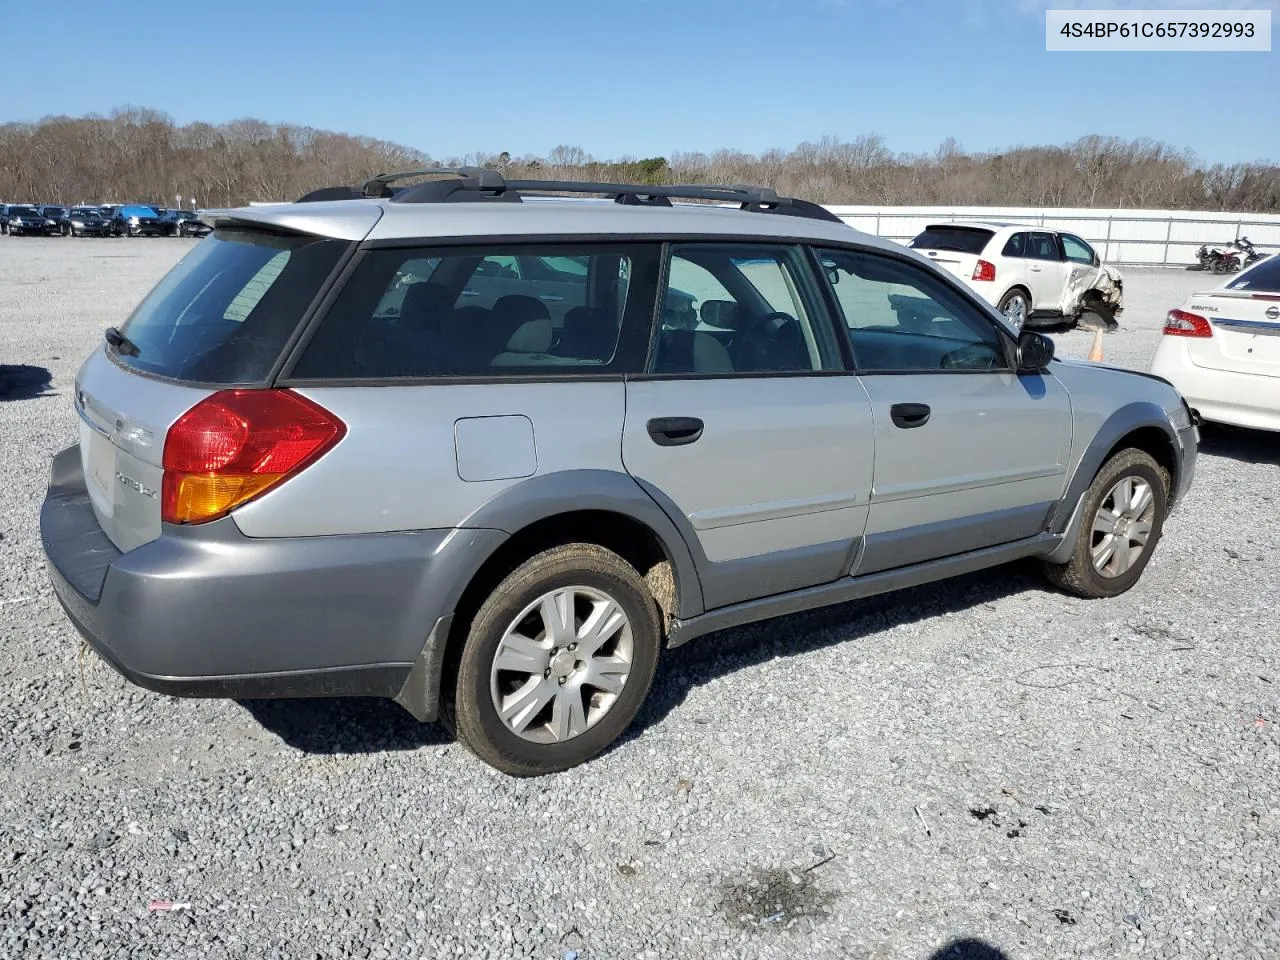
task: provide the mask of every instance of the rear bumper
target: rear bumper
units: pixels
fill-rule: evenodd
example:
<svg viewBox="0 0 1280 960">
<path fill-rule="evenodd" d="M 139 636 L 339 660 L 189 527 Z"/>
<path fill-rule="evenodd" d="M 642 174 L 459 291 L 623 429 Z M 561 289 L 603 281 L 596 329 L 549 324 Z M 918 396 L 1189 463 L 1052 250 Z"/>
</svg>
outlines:
<svg viewBox="0 0 1280 960">
<path fill-rule="evenodd" d="M 1185 345 L 1166 336 L 1158 347 L 1151 371 L 1171 382 L 1202 420 L 1270 431 L 1280 431 L 1280 378 L 1244 373 L 1216 370 L 1195 365 L 1188 355 Z"/>
<path fill-rule="evenodd" d="M 100 528 L 87 495 L 77 445 L 55 457 L 49 490 L 41 511 L 41 536 L 54 589 L 72 623 L 102 657 L 129 680 L 142 687 L 177 696 L 254 698 L 261 697 L 366 696 L 399 697 L 416 665 L 433 681 L 415 686 L 415 703 L 405 705 L 422 719 L 434 718 L 438 675 L 449 616 L 472 573 L 506 535 L 494 530 L 425 531 L 391 534 L 275 539 L 245 538 L 231 518 L 192 527 L 166 526 L 160 538 L 126 553 L 118 552 Z"/>
</svg>

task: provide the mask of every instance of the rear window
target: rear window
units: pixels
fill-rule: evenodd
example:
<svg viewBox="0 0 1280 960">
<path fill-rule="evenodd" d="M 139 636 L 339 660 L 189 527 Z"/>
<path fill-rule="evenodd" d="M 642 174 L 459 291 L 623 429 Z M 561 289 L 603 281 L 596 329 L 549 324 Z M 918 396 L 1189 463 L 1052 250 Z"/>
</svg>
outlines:
<svg viewBox="0 0 1280 960">
<path fill-rule="evenodd" d="M 973 254 L 980 254 L 994 234 L 991 230 L 982 228 L 946 225 L 934 225 L 928 227 L 909 244 L 910 248 L 945 250 Z"/>
<path fill-rule="evenodd" d="M 177 380 L 224 385 L 260 382 L 266 377 L 305 311 L 349 245 L 344 241 L 303 236 L 285 236 L 258 231 L 221 229 L 213 233 L 184 257 L 141 303 L 121 330 L 139 349 L 135 357 L 110 349 L 120 363 L 143 372 Z"/>
<path fill-rule="evenodd" d="M 652 244 L 509 245 L 480 247 L 379 249 L 367 252 L 328 312 L 289 377 L 296 380 L 377 380 L 403 378 L 599 375 L 640 371 L 643 366 L 659 268 L 659 248 Z"/>
<path fill-rule="evenodd" d="M 1226 284 L 1228 289 L 1233 289 L 1273 293 L 1280 292 L 1280 255 L 1273 255 Z"/>
</svg>

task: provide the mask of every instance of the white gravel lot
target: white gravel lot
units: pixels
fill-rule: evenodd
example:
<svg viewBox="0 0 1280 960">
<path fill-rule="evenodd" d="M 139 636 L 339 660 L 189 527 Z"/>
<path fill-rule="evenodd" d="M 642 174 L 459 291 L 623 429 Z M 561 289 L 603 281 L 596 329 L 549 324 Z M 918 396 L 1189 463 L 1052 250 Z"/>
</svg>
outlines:
<svg viewBox="0 0 1280 960">
<path fill-rule="evenodd" d="M 1280 957 L 1280 643 L 1278 637 L 1280 437 L 1207 430 L 1196 482 L 1137 589 L 1114 601 L 1085 602 L 1048 591 L 1032 565 L 1017 565 L 929 587 L 707 637 L 667 657 L 641 720 L 624 742 L 584 768 L 531 782 L 506 779 L 392 704 L 362 701 L 240 703 L 175 700 L 133 688 L 81 647 L 48 587 L 36 524 L 51 455 L 76 439 L 70 389 L 80 360 L 190 244 L 180 240 L 0 239 L 0 362 L 52 373 L 45 392 L 0 398 L 0 957 L 234 957 L 841 958 Z M 1206 279 L 1195 273 L 1129 270 L 1122 329 L 1104 338 L 1108 362 L 1147 368 L 1165 312 Z M 1063 353 L 1084 356 L 1091 334 L 1058 335 Z M 191 904 L 181 913 L 148 913 L 152 897 Z"/>
</svg>

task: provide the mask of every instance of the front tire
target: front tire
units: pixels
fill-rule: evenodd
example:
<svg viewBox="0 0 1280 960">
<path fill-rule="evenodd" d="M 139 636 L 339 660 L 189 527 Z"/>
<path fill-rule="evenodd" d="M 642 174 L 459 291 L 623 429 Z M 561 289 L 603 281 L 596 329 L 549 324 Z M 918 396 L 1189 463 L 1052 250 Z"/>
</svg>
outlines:
<svg viewBox="0 0 1280 960">
<path fill-rule="evenodd" d="M 1121 450 L 1104 464 L 1085 495 L 1083 518 L 1071 558 L 1066 564 L 1044 564 L 1044 573 L 1054 585 L 1067 592 L 1089 599 L 1115 597 L 1129 590 L 1140 578 L 1161 536 L 1168 503 L 1169 477 L 1150 455 L 1136 448 Z"/>
<path fill-rule="evenodd" d="M 491 593 L 474 616 L 458 664 L 451 714 L 459 741 L 488 764 L 514 777 L 542 775 L 569 769 L 596 756 L 628 728 L 647 695 L 657 664 L 662 636 L 658 606 L 637 571 L 616 554 L 598 545 L 579 543 L 552 548 L 531 558 L 506 577 Z"/>
<path fill-rule="evenodd" d="M 1015 288 L 1008 291 L 1001 299 L 997 307 L 1015 329 L 1021 330 L 1030 312 L 1030 303 L 1028 295 L 1021 289 Z"/>
</svg>

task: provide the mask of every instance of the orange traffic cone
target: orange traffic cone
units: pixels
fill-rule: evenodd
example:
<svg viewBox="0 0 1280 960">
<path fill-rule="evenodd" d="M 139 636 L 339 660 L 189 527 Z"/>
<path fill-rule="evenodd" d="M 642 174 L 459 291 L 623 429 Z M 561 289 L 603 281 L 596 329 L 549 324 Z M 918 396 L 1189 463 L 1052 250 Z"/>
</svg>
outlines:
<svg viewBox="0 0 1280 960">
<path fill-rule="evenodd" d="M 1100 328 L 1096 330 L 1093 342 L 1087 357 L 1088 360 L 1094 362 L 1101 362 L 1104 360 L 1103 347 L 1103 334 Z"/>
</svg>

